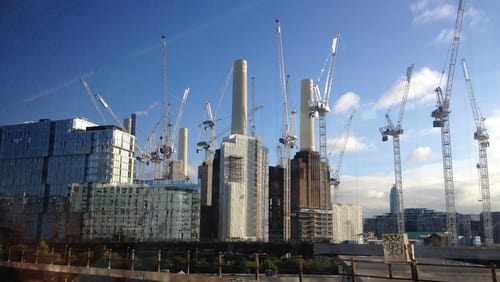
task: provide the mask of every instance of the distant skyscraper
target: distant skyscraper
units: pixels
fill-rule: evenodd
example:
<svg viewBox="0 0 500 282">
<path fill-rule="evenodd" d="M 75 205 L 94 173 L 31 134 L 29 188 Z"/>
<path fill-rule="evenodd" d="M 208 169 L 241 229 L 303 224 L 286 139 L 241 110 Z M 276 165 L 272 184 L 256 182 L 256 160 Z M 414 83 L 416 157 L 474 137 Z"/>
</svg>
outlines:
<svg viewBox="0 0 500 282">
<path fill-rule="evenodd" d="M 65 235 L 65 202 L 67 198 L 69 184 L 90 182 L 111 183 L 132 183 L 134 172 L 135 137 L 115 126 L 98 126 L 81 118 L 54 121 L 44 120 L 0 127 L 0 193 L 2 200 L 0 209 L 3 215 L 0 219 L 0 225 L 12 229 L 23 236 L 25 240 L 53 240 L 62 239 Z"/>
<path fill-rule="evenodd" d="M 395 185 L 393 185 L 390 191 L 390 213 L 396 215 L 399 209 L 398 193 L 397 188 Z"/>
</svg>

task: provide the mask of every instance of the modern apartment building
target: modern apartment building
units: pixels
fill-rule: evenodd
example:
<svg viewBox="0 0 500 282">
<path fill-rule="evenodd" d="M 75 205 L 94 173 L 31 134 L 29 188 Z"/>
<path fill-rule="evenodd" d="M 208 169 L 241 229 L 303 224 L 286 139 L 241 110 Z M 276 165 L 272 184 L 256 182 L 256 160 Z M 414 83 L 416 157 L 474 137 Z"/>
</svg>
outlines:
<svg viewBox="0 0 500 282">
<path fill-rule="evenodd" d="M 194 241 L 199 239 L 199 228 L 200 200 L 199 185 L 185 180 L 150 180 L 132 184 L 109 184 L 87 183 L 71 185 L 69 196 L 69 220 L 71 228 L 68 232 L 70 237 L 81 240 L 102 239 L 107 239 L 135 241 L 152 241 L 171 240 Z"/>
<path fill-rule="evenodd" d="M 135 157 L 134 159 L 135 137 L 122 129 L 114 126 L 99 126 L 83 119 L 75 118 L 63 120 L 43 120 L 0 127 L 0 209 L 3 215 L 0 219 L 0 226 L 10 229 L 13 236 L 27 240 L 57 240 L 65 237 L 66 221 L 65 212 L 69 184 L 74 183 L 85 183 L 94 182 L 116 184 L 133 182 Z"/>
</svg>

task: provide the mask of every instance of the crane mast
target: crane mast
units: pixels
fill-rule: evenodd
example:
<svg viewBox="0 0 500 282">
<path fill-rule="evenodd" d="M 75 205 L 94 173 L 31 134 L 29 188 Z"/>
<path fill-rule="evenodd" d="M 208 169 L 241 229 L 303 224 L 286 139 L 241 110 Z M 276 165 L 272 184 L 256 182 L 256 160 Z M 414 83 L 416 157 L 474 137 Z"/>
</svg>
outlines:
<svg viewBox="0 0 500 282">
<path fill-rule="evenodd" d="M 180 122 L 182 119 L 183 112 L 190 90 L 190 88 L 186 88 L 184 91 L 182 99 L 177 116 L 173 129 L 171 132 L 170 136 L 167 138 L 166 142 L 165 153 L 164 151 L 165 156 L 165 160 L 168 162 L 172 157 L 173 153 L 175 153 L 175 149 L 174 145 L 176 136 L 176 134 L 178 131 L 180 126 Z"/>
<path fill-rule="evenodd" d="M 317 83 L 314 87 L 314 100 L 310 106 L 310 115 L 313 117 L 319 116 L 319 141 L 321 166 L 327 166 L 323 169 L 320 169 L 320 196 L 322 209 L 330 209 L 330 203 L 328 203 L 327 190 L 328 169 L 327 142 L 327 136 L 326 114 L 330 111 L 329 102 L 329 98 L 333 81 L 333 75 L 339 35 L 337 34 L 333 37 L 330 52 L 326 61 L 328 65 L 328 69 L 325 81 L 325 84 L 322 96 Z M 323 237 L 326 237 L 327 231 L 323 228 L 322 232 Z M 324 68 L 322 68 L 323 73 Z"/>
<path fill-rule="evenodd" d="M 164 109 L 163 118 L 163 131 L 160 137 L 159 155 L 166 154 L 168 147 L 168 141 L 171 133 L 170 130 L 170 105 L 168 101 L 167 75 L 167 40 L 165 35 L 161 35 L 162 51 L 162 83 L 163 105 Z M 165 156 L 163 159 L 163 167 L 160 162 L 154 163 L 156 164 L 155 171 L 155 177 L 161 176 L 161 178 L 164 178 L 168 162 L 166 161 L 167 157 Z"/>
<path fill-rule="evenodd" d="M 400 145 L 400 135 L 403 134 L 402 123 L 406 104 L 409 92 L 412 73 L 414 65 L 413 64 L 407 69 L 406 78 L 402 87 L 402 99 L 401 101 L 397 124 L 395 126 L 391 119 L 388 111 L 386 114 L 387 125 L 379 129 L 382 135 L 382 141 L 384 142 L 388 140 L 388 136 L 392 136 L 393 140 L 393 154 L 394 160 L 395 180 L 395 184 L 397 191 L 398 206 L 397 215 L 397 233 L 405 233 L 404 205 L 403 197 L 402 180 L 401 158 Z"/>
<path fill-rule="evenodd" d="M 340 174 L 340 170 L 347 143 L 350 135 L 350 131 L 355 113 L 356 111 L 354 110 L 349 117 L 343 137 L 341 140 L 339 153 L 335 167 L 335 170 L 332 172 L 331 185 L 333 185 L 334 191 L 334 204 L 338 204 L 339 202 L 339 194 Z"/>
<path fill-rule="evenodd" d="M 280 21 L 277 17 L 276 22 L 276 30 L 278 54 L 281 94 L 283 102 L 282 107 L 283 122 L 282 127 L 282 133 L 279 142 L 281 143 L 279 155 L 280 157 L 280 165 L 284 170 L 284 180 L 283 182 L 284 188 L 283 219 L 283 237 L 284 241 L 288 241 L 290 238 L 291 227 L 290 222 L 291 222 L 290 217 L 291 213 L 290 200 L 290 154 L 291 149 L 294 148 L 297 138 L 290 130 L 290 122 L 288 114 L 288 88 L 284 62 L 282 38 Z"/>
<path fill-rule="evenodd" d="M 205 105 L 205 110 L 206 118 L 202 123 L 201 125 L 205 131 L 209 128 L 210 134 L 208 140 L 203 140 L 197 143 L 197 153 L 202 149 L 206 150 L 205 151 L 205 161 L 208 161 L 213 159 L 213 146 L 216 139 L 215 132 L 215 119 L 212 113 L 211 106 L 210 102 L 207 101 Z"/>
<path fill-rule="evenodd" d="M 252 99 L 252 103 L 251 108 L 249 112 L 250 119 L 249 119 L 251 131 L 251 136 L 254 137 L 255 137 L 256 132 L 255 119 L 255 113 L 259 110 L 263 108 L 263 105 L 255 106 L 255 77 L 252 77 L 251 79 L 252 81 L 252 85 L 251 83 L 252 89 L 251 97 Z"/>
<path fill-rule="evenodd" d="M 85 89 L 95 109 L 99 116 L 99 117 L 104 124 L 107 124 L 107 121 L 104 116 L 98 104 L 96 98 L 97 100 L 96 94 L 93 94 L 87 82 L 82 78 L 81 77 L 81 82 Z"/>
<path fill-rule="evenodd" d="M 480 185 L 482 197 L 483 219 L 484 236 L 485 246 L 493 246 L 493 230 L 491 210 L 488 167 L 487 154 L 487 147 L 489 147 L 489 136 L 484 123 L 485 119 L 482 117 L 479 106 L 477 105 L 467 64 L 465 59 L 462 59 L 462 65 L 467 89 L 474 119 L 476 130 L 474 133 L 474 139 L 477 140 L 479 160 L 476 166 L 478 170 L 480 179 Z"/>
<path fill-rule="evenodd" d="M 325 85 L 322 98 L 318 85 L 316 84 L 314 88 L 314 100 L 310 106 L 310 110 L 311 116 L 319 116 L 319 128 L 320 150 L 320 157 L 323 164 L 328 162 L 327 154 L 326 127 L 326 113 L 330 112 L 329 102 L 329 98 L 333 81 L 333 72 L 334 68 L 339 36 L 337 33 L 333 38 L 330 53 L 327 59 L 328 65 L 328 70 L 325 82 Z M 318 81 L 319 84 L 319 78 Z"/>
<path fill-rule="evenodd" d="M 98 100 L 102 105 L 108 112 L 112 117 L 116 124 L 123 128 L 123 126 L 122 122 L 121 122 L 108 104 L 100 94 L 96 93 L 95 95 Z"/>
<path fill-rule="evenodd" d="M 453 81 L 457 55 L 464 12 L 464 0 L 460 0 L 459 3 L 450 52 L 450 58 L 445 91 L 444 96 L 440 87 L 436 88 L 437 107 L 430 115 L 434 118 L 433 127 L 441 127 L 441 135 L 443 162 L 443 170 L 445 194 L 447 221 L 447 231 L 450 237 L 450 242 L 455 245 L 458 240 L 456 216 L 455 199 L 453 175 L 450 126 L 449 121 L 450 107 L 450 98 Z"/>
<path fill-rule="evenodd" d="M 217 118 L 216 117 L 219 109 L 221 105 L 230 81 L 233 71 L 233 64 L 231 64 L 229 69 L 226 75 L 225 81 L 217 103 L 215 111 L 212 111 L 211 102 L 207 101 L 204 108 L 205 114 L 205 119 L 200 126 L 202 127 L 205 132 L 208 128 L 210 131 L 208 136 L 204 135 L 202 140 L 197 143 L 197 147 L 196 152 L 199 153 L 202 149 L 205 150 L 205 161 L 213 160 L 214 150 L 216 143 L 217 138 L 215 128 Z"/>
</svg>

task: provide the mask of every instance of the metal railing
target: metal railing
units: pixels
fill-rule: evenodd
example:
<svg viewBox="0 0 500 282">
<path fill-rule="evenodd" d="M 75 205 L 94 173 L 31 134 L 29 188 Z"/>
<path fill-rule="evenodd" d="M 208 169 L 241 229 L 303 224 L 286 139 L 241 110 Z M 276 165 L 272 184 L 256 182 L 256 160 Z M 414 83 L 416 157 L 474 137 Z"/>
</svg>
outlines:
<svg viewBox="0 0 500 282">
<path fill-rule="evenodd" d="M 483 265 L 464 263 L 423 263 L 415 261 L 404 264 L 386 264 L 383 260 L 377 259 L 359 259 L 352 258 L 343 261 L 343 267 L 338 275 L 343 276 L 343 281 L 362 281 L 363 278 L 392 280 L 409 281 L 437 282 L 452 281 L 488 281 L 488 277 L 494 282 L 498 281 L 497 276 L 496 265 L 492 263 L 488 265 Z"/>
</svg>

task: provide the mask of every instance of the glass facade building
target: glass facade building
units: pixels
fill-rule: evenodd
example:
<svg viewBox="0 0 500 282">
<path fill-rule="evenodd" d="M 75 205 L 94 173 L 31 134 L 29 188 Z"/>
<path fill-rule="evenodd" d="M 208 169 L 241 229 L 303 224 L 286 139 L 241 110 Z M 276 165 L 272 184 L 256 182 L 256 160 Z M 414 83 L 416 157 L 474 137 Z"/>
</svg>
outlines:
<svg viewBox="0 0 500 282">
<path fill-rule="evenodd" d="M 199 185 L 185 180 L 155 180 L 132 184 L 100 184 L 96 183 L 88 184 L 75 184 L 71 186 L 69 197 L 70 209 L 70 225 L 69 236 L 78 240 L 105 239 L 110 239 L 122 241 L 140 241 L 176 240 L 191 241 L 199 239 L 200 212 L 200 198 Z"/>
<path fill-rule="evenodd" d="M 53 120 L 44 120 L 0 127 L 0 211 L 3 215 L 0 219 L 0 226 L 11 230 L 11 234 L 26 240 L 55 240 L 65 237 L 66 219 L 65 214 L 69 184 L 74 183 L 98 182 L 103 183 L 133 183 L 134 165 L 135 137 L 115 126 L 99 126 L 83 119 Z"/>
</svg>

